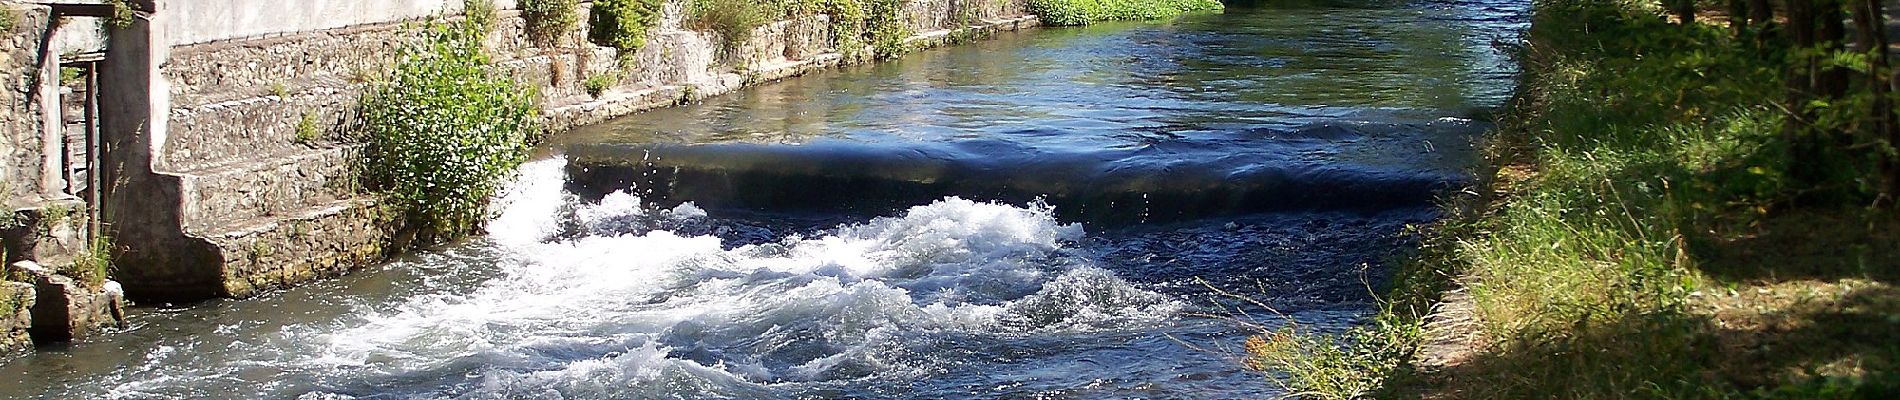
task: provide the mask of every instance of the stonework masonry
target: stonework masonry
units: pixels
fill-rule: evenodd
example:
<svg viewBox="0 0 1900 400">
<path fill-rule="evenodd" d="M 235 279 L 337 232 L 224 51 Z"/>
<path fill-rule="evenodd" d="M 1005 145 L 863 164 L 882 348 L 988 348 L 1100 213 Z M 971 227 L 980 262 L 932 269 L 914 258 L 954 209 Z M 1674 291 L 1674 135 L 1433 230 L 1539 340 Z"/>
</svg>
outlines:
<svg viewBox="0 0 1900 400">
<path fill-rule="evenodd" d="M 380 0 L 329 1 L 133 0 L 138 16 L 130 26 L 110 31 L 101 94 L 108 149 L 104 163 L 114 182 L 107 187 L 105 220 L 118 244 L 116 276 L 131 298 L 160 301 L 247 296 L 345 272 L 386 258 L 396 225 L 373 198 L 352 186 L 351 165 L 359 158 L 360 146 L 338 138 L 351 129 L 355 105 L 370 81 L 390 65 L 400 47 L 416 39 L 414 22 L 460 5 L 460 1 L 391 2 Z M 588 3 L 580 4 L 581 25 L 567 35 L 577 39 L 552 47 L 538 47 L 526 40 L 525 24 L 511 1 L 502 1 L 487 47 L 499 67 L 538 89 L 547 130 L 555 132 L 649 109 L 669 106 L 849 62 L 843 54 L 866 54 L 869 50 L 841 51 L 832 42 L 832 25 L 824 14 L 765 24 L 730 55 L 717 54 L 723 42 L 717 33 L 687 28 L 686 0 L 672 0 L 642 49 L 627 55 L 583 41 Z M 1021 1 L 909 0 L 903 12 L 917 47 L 940 45 L 957 39 L 1036 26 Z M 582 89 L 587 76 L 626 70 L 618 84 L 596 97 Z M 283 14 L 275 10 L 309 10 L 278 26 L 256 16 Z M 323 17 L 335 7 L 349 8 L 345 16 Z M 420 10 L 417 3 L 447 3 Z"/>
<path fill-rule="evenodd" d="M 5 26 L 0 31 L 0 128 L 0 194 L 0 245 L 6 267 L 0 278 L 0 355 L 32 347 L 36 343 L 70 340 L 121 323 L 124 304 L 113 281 L 86 281 L 70 277 L 88 266 L 98 265 L 92 256 L 109 251 L 106 245 L 87 234 L 92 217 L 84 200 L 72 193 L 67 174 L 71 153 L 61 104 L 72 91 L 61 82 L 61 53 L 50 44 L 58 33 L 71 27 L 91 28 L 70 18 L 56 20 L 49 6 L 0 1 Z"/>
</svg>

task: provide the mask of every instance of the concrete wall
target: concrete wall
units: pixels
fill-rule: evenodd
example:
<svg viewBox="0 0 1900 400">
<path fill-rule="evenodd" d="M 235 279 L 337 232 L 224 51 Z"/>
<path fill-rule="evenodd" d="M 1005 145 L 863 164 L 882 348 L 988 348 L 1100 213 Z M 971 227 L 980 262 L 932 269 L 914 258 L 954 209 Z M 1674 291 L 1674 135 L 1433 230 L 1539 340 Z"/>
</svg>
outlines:
<svg viewBox="0 0 1900 400">
<path fill-rule="evenodd" d="M 46 7 L 0 2 L 0 10 L 12 14 L 13 23 L 0 39 L 0 83 L 4 83 L 4 90 L 0 90 L 0 154 L 6 157 L 0 161 L 0 195 L 9 209 L 35 203 L 60 186 L 44 174 L 48 168 L 46 149 L 49 137 L 57 137 L 57 105 L 57 89 L 52 80 L 57 78 L 58 67 L 55 54 L 46 51 L 41 37 L 50 25 L 50 10 Z"/>
<path fill-rule="evenodd" d="M 460 14 L 463 0 L 172 0 L 166 2 L 169 11 L 190 17 L 177 20 L 170 28 L 168 39 L 172 45 L 185 45 L 224 40 L 255 38 L 284 33 L 306 32 L 424 18 L 446 14 Z M 498 9 L 515 9 L 516 0 L 493 0 Z"/>
</svg>

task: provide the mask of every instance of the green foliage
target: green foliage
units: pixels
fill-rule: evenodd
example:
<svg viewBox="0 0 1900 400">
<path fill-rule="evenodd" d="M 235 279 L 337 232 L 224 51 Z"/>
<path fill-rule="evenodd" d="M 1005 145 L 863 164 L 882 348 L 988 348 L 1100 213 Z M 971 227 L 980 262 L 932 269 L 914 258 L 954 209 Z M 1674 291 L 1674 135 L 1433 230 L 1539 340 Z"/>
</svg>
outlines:
<svg viewBox="0 0 1900 400">
<path fill-rule="evenodd" d="M 1338 337 L 1305 332 L 1300 325 L 1289 318 L 1285 327 L 1250 337 L 1244 344 L 1245 364 L 1252 369 L 1269 372 L 1268 378 L 1290 393 L 1297 393 L 1303 398 L 1330 399 L 1349 399 L 1370 398 L 1384 389 L 1385 378 L 1401 367 L 1405 358 L 1418 339 L 1417 324 L 1393 323 L 1381 318 L 1374 325 L 1357 327 Z"/>
<path fill-rule="evenodd" d="M 471 21 L 460 23 L 440 23 L 424 28 L 425 41 L 405 50 L 388 79 L 375 85 L 363 98 L 360 105 L 367 145 L 361 177 L 370 189 L 382 191 L 386 206 L 394 206 L 424 238 L 446 239 L 476 231 L 486 216 L 488 200 L 526 157 L 532 139 L 538 134 L 538 112 L 533 89 L 519 84 L 490 65 L 489 57 L 481 50 L 487 28 Z"/>
<path fill-rule="evenodd" d="M 260 262 L 268 258 L 274 254 L 275 249 L 268 241 L 259 239 L 253 239 L 251 243 L 250 256 L 251 261 L 256 262 Z"/>
<path fill-rule="evenodd" d="M 73 208 L 62 204 L 53 204 L 45 207 L 40 214 L 42 214 L 38 224 L 37 231 L 40 235 L 46 235 L 53 231 L 58 226 L 74 216 L 75 212 Z"/>
<path fill-rule="evenodd" d="M 296 127 L 294 141 L 300 144 L 310 144 L 319 140 L 321 135 L 318 126 L 316 114 L 307 112 L 303 114 Z"/>
<path fill-rule="evenodd" d="M 17 17 L 14 12 L 10 7 L 0 6 L 0 32 L 9 32 L 13 29 Z"/>
<path fill-rule="evenodd" d="M 659 22 L 664 4 L 664 0 L 598 0 L 594 2 L 589 19 L 590 28 L 589 37 L 594 43 L 618 49 L 625 55 L 644 47 L 648 30 Z"/>
<path fill-rule="evenodd" d="M 693 2 L 689 22 L 695 29 L 715 31 L 726 41 L 720 50 L 728 57 L 732 57 L 734 52 L 744 43 L 748 41 L 755 29 L 781 14 L 776 3 L 747 0 L 698 0 Z"/>
<path fill-rule="evenodd" d="M 619 74 L 609 73 L 588 76 L 583 82 L 583 86 L 587 93 L 594 98 L 598 98 L 619 82 L 620 78 Z"/>
<path fill-rule="evenodd" d="M 1698 308 L 1714 287 L 1711 243 L 1732 240 L 1712 237 L 1723 226 L 1755 226 L 1807 188 L 1787 178 L 1789 137 L 1782 135 L 1787 112 L 1778 102 L 1785 93 L 1782 79 L 1791 59 L 1785 51 L 1761 48 L 1717 25 L 1674 25 L 1652 11 L 1613 1 L 1553 0 L 1538 3 L 1529 43 L 1517 54 L 1525 69 L 1517 100 L 1487 142 L 1501 166 L 1494 185 L 1505 201 L 1431 235 L 1422 262 L 1409 265 L 1401 274 L 1457 276 L 1472 309 L 1467 321 L 1486 344 L 1453 370 L 1455 386 L 1441 391 L 1471 398 L 1720 398 L 1748 392 L 1737 380 L 1773 381 L 1777 376 L 1739 376 L 1727 369 L 1763 361 L 1726 353 L 1722 337 L 1749 335 L 1743 329 L 1723 330 Z M 1391 360 L 1409 357 L 1408 351 L 1387 351 L 1386 343 L 1417 342 L 1408 331 L 1423 324 L 1416 307 L 1394 307 L 1434 296 L 1433 291 L 1395 290 L 1377 325 L 1322 339 L 1269 333 L 1253 346 L 1272 356 L 1258 360 L 1287 373 L 1281 381 L 1301 394 L 1320 398 L 1364 395 L 1367 380 L 1388 389 L 1408 371 L 1390 367 Z M 1786 389 L 1773 395 L 1839 394 L 1859 383 L 1822 379 L 1815 384 Z M 1867 176 L 1868 161 L 1840 161 L 1842 176 Z M 1858 56 L 1834 55 L 1825 58 L 1848 65 L 1860 63 Z M 1745 263 L 1727 268 L 1773 268 Z M 1760 248 L 1743 252 L 1758 261 Z"/>
<path fill-rule="evenodd" d="M 105 0 L 105 4 L 112 6 L 113 10 L 113 14 L 102 21 L 105 25 L 111 28 L 122 29 L 129 27 L 135 18 L 134 9 L 124 0 Z"/>
<path fill-rule="evenodd" d="M 102 236 L 91 239 L 85 249 L 75 256 L 73 262 L 59 273 L 73 278 L 94 289 L 100 288 L 107 279 L 112 270 L 112 253 L 113 247 L 110 238 Z"/>
<path fill-rule="evenodd" d="M 913 34 L 902 18 L 903 0 L 830 0 L 828 9 L 833 22 L 833 40 L 839 50 L 849 59 L 861 59 L 867 56 L 878 59 L 888 59 L 902 54 L 909 50 L 904 40 Z M 868 45 L 872 53 L 863 54 L 863 49 Z"/>
<path fill-rule="evenodd" d="M 1223 10 L 1225 5 L 1217 0 L 1029 0 L 1028 5 L 1031 12 L 1037 14 L 1044 25 L 1057 26 L 1074 26 L 1085 25 L 1095 22 L 1117 20 L 1152 20 L 1172 18 L 1185 13 Z"/>
<path fill-rule="evenodd" d="M 543 47 L 554 47 L 559 45 L 564 35 L 573 30 L 578 22 L 577 7 L 577 0 L 521 0 L 520 6 L 526 26 L 526 33 L 533 42 Z"/>
<path fill-rule="evenodd" d="M 492 0 L 464 0 L 463 10 L 463 14 L 467 21 L 471 26 L 478 27 L 484 31 L 492 29 L 495 25 L 497 9 Z"/>
<path fill-rule="evenodd" d="M 82 71 L 79 67 L 60 67 L 60 81 L 63 84 L 69 84 L 80 81 Z"/>
</svg>

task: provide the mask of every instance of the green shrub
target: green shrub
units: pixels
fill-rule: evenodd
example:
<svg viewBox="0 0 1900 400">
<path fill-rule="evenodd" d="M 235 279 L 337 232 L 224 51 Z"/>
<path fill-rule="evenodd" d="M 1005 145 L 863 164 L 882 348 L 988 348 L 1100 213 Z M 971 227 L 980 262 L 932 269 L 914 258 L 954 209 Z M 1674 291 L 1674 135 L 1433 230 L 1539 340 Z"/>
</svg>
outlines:
<svg viewBox="0 0 1900 400">
<path fill-rule="evenodd" d="M 902 18 L 903 0 L 831 0 L 828 7 L 833 23 L 833 40 L 839 51 L 849 59 L 861 59 L 864 54 L 860 54 L 868 44 L 871 48 L 873 58 L 884 59 L 895 57 L 909 50 L 904 40 L 913 33 Z"/>
<path fill-rule="evenodd" d="M 527 155 L 531 140 L 538 131 L 538 108 L 532 103 L 536 93 L 492 67 L 481 45 L 488 28 L 471 22 L 437 24 L 424 28 L 425 40 L 404 51 L 389 78 L 376 84 L 360 102 L 366 148 L 360 176 L 368 188 L 382 192 L 386 205 L 394 207 L 424 240 L 447 239 L 477 231 L 486 214 L 488 200 Z"/>
<path fill-rule="evenodd" d="M 525 30 L 530 40 L 542 47 L 554 47 L 561 44 L 562 36 L 573 30 L 578 22 L 577 7 L 577 0 L 521 0 L 520 6 L 526 26 Z"/>
<path fill-rule="evenodd" d="M 1191 12 L 1224 10 L 1224 5 L 1217 0 L 1030 0 L 1028 5 L 1031 12 L 1037 14 L 1043 24 L 1054 26 L 1073 26 L 1086 25 L 1094 22 L 1116 20 L 1150 20 L 1170 18 Z"/>
<path fill-rule="evenodd" d="M 904 40 L 913 34 L 909 27 L 902 18 L 903 0 L 869 0 L 867 17 L 865 21 L 865 29 L 869 35 L 868 39 L 873 47 L 875 56 L 880 59 L 891 58 L 906 52 L 908 48 Z"/>
<path fill-rule="evenodd" d="M 689 22 L 695 29 L 708 30 L 719 33 L 724 39 L 725 43 L 720 50 L 728 57 L 750 38 L 755 29 L 782 13 L 774 3 L 745 0 L 700 0 L 693 3 L 692 14 Z"/>
<path fill-rule="evenodd" d="M 619 83 L 620 77 L 616 74 L 608 73 L 594 75 L 587 77 L 583 83 L 583 87 L 589 95 L 595 98 L 599 98 L 609 89 Z"/>
<path fill-rule="evenodd" d="M 619 49 L 623 53 L 630 53 L 644 47 L 647 31 L 656 25 L 660 18 L 664 4 L 664 0 L 596 0 L 589 18 L 590 28 L 589 37 L 594 43 Z"/>
<path fill-rule="evenodd" d="M 492 0 L 464 0 L 463 15 L 471 26 L 480 27 L 486 30 L 493 27 L 496 19 L 496 7 Z"/>
</svg>

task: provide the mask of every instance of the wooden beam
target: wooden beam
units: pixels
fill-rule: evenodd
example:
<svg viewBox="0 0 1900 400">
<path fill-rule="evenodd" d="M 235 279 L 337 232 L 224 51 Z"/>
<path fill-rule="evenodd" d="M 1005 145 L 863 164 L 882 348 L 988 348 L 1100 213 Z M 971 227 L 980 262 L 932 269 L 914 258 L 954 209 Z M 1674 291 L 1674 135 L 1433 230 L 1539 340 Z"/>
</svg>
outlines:
<svg viewBox="0 0 1900 400">
<path fill-rule="evenodd" d="M 55 18 L 66 17 L 88 17 L 109 18 L 113 17 L 116 12 L 115 7 L 110 4 L 90 4 L 68 3 L 41 3 L 50 7 Z"/>
</svg>

